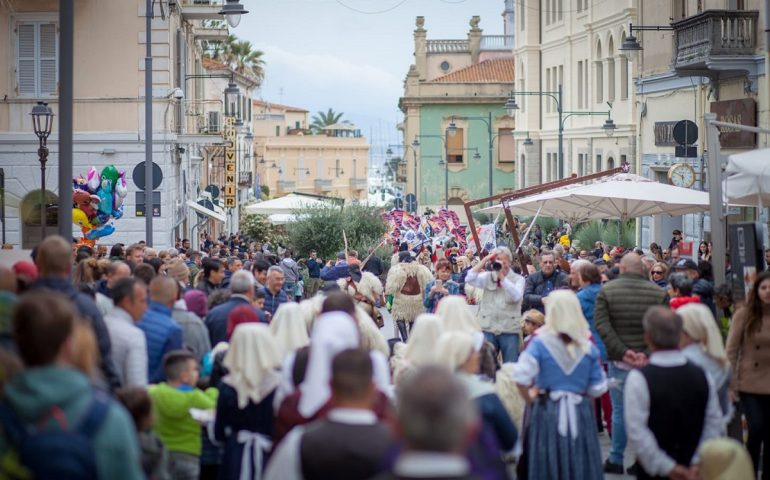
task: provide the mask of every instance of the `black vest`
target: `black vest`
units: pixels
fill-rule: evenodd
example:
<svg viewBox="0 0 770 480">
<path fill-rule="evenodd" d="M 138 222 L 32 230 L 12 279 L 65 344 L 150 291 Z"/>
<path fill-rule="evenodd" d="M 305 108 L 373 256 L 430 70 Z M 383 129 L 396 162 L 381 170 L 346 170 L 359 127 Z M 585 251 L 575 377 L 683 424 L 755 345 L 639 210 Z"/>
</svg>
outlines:
<svg viewBox="0 0 770 480">
<path fill-rule="evenodd" d="M 363 480 L 368 479 L 382 472 L 385 466 L 385 456 L 393 441 L 392 436 L 388 428 L 382 423 L 371 425 L 356 425 L 339 423 L 324 419 L 309 425 L 301 437 L 300 448 L 301 469 L 304 480 L 324 480 L 332 478 L 340 480 Z"/>
<path fill-rule="evenodd" d="M 709 387 L 706 375 L 702 369 L 690 363 L 681 366 L 663 367 L 649 364 L 640 370 L 647 383 L 650 401 L 649 415 L 647 425 L 654 435 L 660 448 L 680 465 L 689 466 L 701 438 L 709 395 Z M 637 478 L 643 479 L 652 478 L 642 471 Z"/>
</svg>

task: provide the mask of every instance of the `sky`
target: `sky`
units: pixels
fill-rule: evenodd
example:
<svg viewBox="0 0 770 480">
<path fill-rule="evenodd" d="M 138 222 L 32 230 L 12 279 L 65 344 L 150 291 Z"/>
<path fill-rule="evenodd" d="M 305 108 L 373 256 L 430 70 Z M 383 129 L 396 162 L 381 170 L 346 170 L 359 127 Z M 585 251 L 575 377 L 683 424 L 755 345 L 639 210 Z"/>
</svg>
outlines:
<svg viewBox="0 0 770 480">
<path fill-rule="evenodd" d="M 232 32 L 239 38 L 251 41 L 255 48 L 264 51 L 266 76 L 261 91 L 262 100 L 304 108 L 312 113 L 330 108 L 344 113 L 344 118 L 356 124 L 373 144 L 373 152 L 384 151 L 388 143 L 401 143 L 396 125 L 404 119 L 398 107 L 398 99 L 403 93 L 403 81 L 413 60 L 415 16 L 424 15 L 428 39 L 467 39 L 470 17 L 480 15 L 483 34 L 498 35 L 503 33 L 504 0 L 241 0 L 249 12 Z"/>
</svg>

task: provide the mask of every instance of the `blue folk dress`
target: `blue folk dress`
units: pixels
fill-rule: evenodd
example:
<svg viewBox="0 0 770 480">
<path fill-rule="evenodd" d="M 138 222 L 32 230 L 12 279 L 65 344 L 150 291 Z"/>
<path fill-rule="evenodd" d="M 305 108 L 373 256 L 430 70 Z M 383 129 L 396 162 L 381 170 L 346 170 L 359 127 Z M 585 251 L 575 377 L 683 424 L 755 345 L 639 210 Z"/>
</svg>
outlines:
<svg viewBox="0 0 770 480">
<path fill-rule="evenodd" d="M 588 352 L 579 352 L 573 357 L 562 340 L 556 334 L 544 333 L 534 337 L 520 357 L 514 369 L 513 378 L 520 385 L 537 387 L 540 393 L 530 406 L 524 437 L 524 447 L 527 478 L 542 480 L 590 480 L 603 478 L 602 462 L 591 399 L 600 396 L 607 390 L 606 377 L 600 363 L 600 353 L 592 343 Z"/>
</svg>

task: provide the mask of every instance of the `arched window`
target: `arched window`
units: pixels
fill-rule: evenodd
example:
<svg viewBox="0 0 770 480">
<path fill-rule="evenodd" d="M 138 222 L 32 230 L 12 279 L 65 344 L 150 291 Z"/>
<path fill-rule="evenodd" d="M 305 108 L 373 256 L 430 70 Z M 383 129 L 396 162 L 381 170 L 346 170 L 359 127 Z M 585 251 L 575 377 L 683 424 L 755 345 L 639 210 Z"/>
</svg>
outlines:
<svg viewBox="0 0 770 480">
<path fill-rule="evenodd" d="M 615 58 L 614 44 L 612 36 L 610 36 L 608 42 L 608 90 L 607 99 L 611 102 L 615 100 Z"/>
<path fill-rule="evenodd" d="M 607 162 L 607 170 L 615 168 L 615 164 L 614 159 L 613 157 L 608 157 Z"/>
<path fill-rule="evenodd" d="M 595 62 L 595 95 L 596 103 L 602 103 L 604 98 L 603 93 L 603 73 L 602 54 L 601 41 L 598 41 L 597 44 Z"/>
<path fill-rule="evenodd" d="M 31 249 L 42 241 L 41 216 L 41 190 L 32 190 L 22 200 L 20 207 L 20 216 L 22 231 L 22 249 Z M 45 222 L 46 228 L 46 235 L 57 234 L 58 224 L 57 220 L 59 200 L 57 194 L 47 190 L 45 192 L 46 216 Z"/>
<path fill-rule="evenodd" d="M 620 100 L 628 100 L 629 78 L 629 63 L 628 58 L 625 54 L 621 54 L 620 59 Z M 625 32 L 623 32 L 623 38 L 625 38 Z"/>
</svg>

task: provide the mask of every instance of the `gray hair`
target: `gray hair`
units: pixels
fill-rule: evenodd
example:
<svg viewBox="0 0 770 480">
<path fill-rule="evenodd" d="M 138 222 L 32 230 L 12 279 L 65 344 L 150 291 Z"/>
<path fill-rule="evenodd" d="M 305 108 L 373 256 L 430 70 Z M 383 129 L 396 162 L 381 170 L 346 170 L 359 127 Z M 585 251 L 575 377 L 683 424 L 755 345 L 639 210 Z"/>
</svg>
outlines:
<svg viewBox="0 0 770 480">
<path fill-rule="evenodd" d="M 240 270 L 232 274 L 230 282 L 230 289 L 233 294 L 243 294 L 252 291 L 256 282 L 254 277 L 249 271 Z"/>
<path fill-rule="evenodd" d="M 652 306 L 646 312 L 642 320 L 644 330 L 652 347 L 661 350 L 673 350 L 678 348 L 683 326 L 683 322 L 682 317 L 668 307 L 660 306 Z"/>
<path fill-rule="evenodd" d="M 571 263 L 570 267 L 570 271 L 573 271 L 579 274 L 580 274 L 580 270 L 585 267 L 592 264 L 591 262 L 585 259 L 578 259 Z"/>
<path fill-rule="evenodd" d="M 267 270 L 267 273 L 268 277 L 271 273 L 275 272 L 280 273 L 283 275 L 284 273 L 283 269 L 279 266 L 275 265 L 273 265 Z"/>
<path fill-rule="evenodd" d="M 179 254 L 179 250 L 175 248 L 171 248 L 167 250 L 167 252 L 169 255 L 169 256 L 173 258 L 178 256 Z"/>
<path fill-rule="evenodd" d="M 429 366 L 420 370 L 405 382 L 399 393 L 398 419 L 408 448 L 421 451 L 444 452 L 453 452 L 461 448 L 465 440 L 469 427 L 476 419 L 477 414 L 465 389 L 447 368 L 436 366 Z"/>
<path fill-rule="evenodd" d="M 507 247 L 503 246 L 499 246 L 493 250 L 493 253 L 499 256 L 504 255 L 508 257 L 509 261 L 513 261 L 513 256 L 511 250 Z"/>
</svg>

